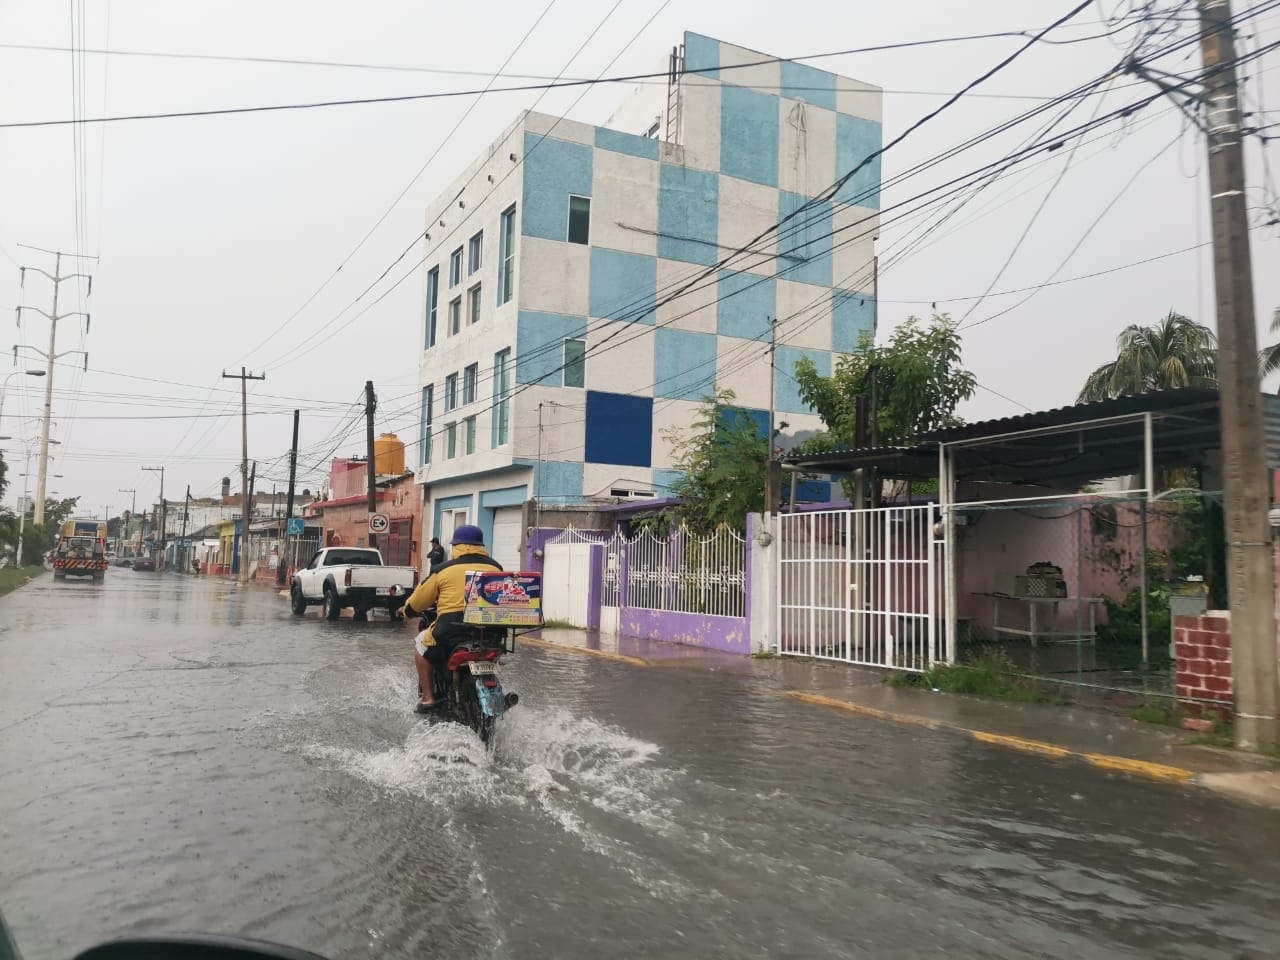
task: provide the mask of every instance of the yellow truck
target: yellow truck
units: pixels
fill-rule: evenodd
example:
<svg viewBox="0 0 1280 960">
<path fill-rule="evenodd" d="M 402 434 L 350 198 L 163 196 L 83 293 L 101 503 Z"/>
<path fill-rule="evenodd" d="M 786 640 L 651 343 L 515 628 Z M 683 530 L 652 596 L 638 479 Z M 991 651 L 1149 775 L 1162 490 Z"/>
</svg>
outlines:
<svg viewBox="0 0 1280 960">
<path fill-rule="evenodd" d="M 103 582 L 108 564 L 106 553 L 108 530 L 106 523 L 101 521 L 75 519 L 65 521 L 60 528 L 52 555 L 53 575 L 55 580 L 62 580 L 69 576 L 89 576 L 96 582 Z"/>
</svg>

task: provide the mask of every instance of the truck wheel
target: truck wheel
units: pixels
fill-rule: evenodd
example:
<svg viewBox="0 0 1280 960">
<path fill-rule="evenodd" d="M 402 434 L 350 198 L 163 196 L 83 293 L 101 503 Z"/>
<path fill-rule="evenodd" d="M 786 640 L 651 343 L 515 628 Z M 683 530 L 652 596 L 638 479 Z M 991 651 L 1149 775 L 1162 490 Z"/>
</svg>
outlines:
<svg viewBox="0 0 1280 960">
<path fill-rule="evenodd" d="M 325 619 L 331 621 L 335 621 L 339 619 L 341 611 L 341 606 L 335 590 L 332 585 L 326 585 L 324 589 L 323 612 Z"/>
<path fill-rule="evenodd" d="M 294 614 L 300 616 L 305 615 L 307 608 L 307 604 L 297 583 L 293 583 L 290 591 L 291 609 Z"/>
</svg>

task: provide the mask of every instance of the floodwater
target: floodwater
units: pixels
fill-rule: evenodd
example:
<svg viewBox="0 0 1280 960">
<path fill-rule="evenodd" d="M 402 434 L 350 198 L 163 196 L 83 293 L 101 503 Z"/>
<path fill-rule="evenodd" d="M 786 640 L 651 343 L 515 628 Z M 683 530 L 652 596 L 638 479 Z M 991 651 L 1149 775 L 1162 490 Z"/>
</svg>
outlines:
<svg viewBox="0 0 1280 960">
<path fill-rule="evenodd" d="M 431 725 L 414 717 L 409 625 L 295 620 L 274 592 L 205 580 L 113 569 L 103 586 L 42 578 L 0 601 L 0 904 L 28 960 L 63 960 L 94 942 L 123 934 L 186 931 L 239 934 L 290 943 L 334 958 L 895 957 L 1242 958 L 1280 955 L 1280 841 L 1276 815 L 1187 788 L 1124 778 L 1082 765 L 1011 753 L 958 736 L 814 707 L 772 694 L 765 662 L 717 672 L 696 666 L 645 667 L 527 645 L 506 660 L 505 684 L 522 695 L 487 753 L 463 728 Z"/>
</svg>

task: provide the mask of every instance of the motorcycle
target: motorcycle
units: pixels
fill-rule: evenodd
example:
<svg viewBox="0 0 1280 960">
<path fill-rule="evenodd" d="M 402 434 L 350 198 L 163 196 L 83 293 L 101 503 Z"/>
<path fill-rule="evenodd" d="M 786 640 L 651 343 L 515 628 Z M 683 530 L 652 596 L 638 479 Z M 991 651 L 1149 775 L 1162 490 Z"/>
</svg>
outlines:
<svg viewBox="0 0 1280 960">
<path fill-rule="evenodd" d="M 498 666 L 503 655 L 515 651 L 516 628 L 462 624 L 458 628 L 467 631 L 464 639 L 456 642 L 443 671 L 437 668 L 432 671 L 433 699 L 441 705 L 430 713 L 438 719 L 462 724 L 474 730 L 483 744 L 490 744 L 497 720 L 520 701 L 517 693 L 504 691 L 498 672 Z M 436 617 L 432 609 L 423 614 L 418 625 L 420 631 L 428 628 Z"/>
</svg>

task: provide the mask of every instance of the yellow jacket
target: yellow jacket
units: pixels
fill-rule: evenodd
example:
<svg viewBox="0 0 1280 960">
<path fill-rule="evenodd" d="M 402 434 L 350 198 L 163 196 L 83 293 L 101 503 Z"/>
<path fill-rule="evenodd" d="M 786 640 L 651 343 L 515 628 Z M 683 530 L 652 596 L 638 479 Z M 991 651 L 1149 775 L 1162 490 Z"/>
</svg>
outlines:
<svg viewBox="0 0 1280 960">
<path fill-rule="evenodd" d="M 466 602 L 465 595 L 466 573 L 472 568 L 464 563 L 448 565 L 443 569 L 431 574 L 415 589 L 404 605 L 419 614 L 434 607 L 439 618 L 447 614 L 459 615 L 465 610 Z M 452 546 L 450 560 L 471 555 L 490 556 L 482 545 L 457 544 Z M 424 646 L 433 646 L 434 642 L 434 623 L 423 639 Z M 478 563 L 475 569 L 484 570 L 500 570 L 502 567 Z M 460 619 L 456 616 L 450 620 Z"/>
</svg>

